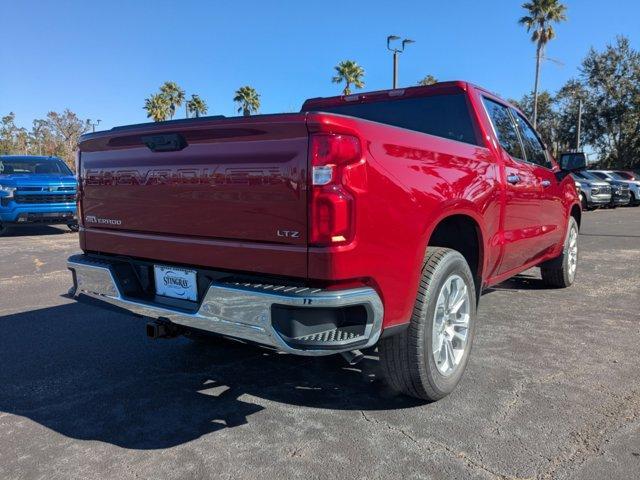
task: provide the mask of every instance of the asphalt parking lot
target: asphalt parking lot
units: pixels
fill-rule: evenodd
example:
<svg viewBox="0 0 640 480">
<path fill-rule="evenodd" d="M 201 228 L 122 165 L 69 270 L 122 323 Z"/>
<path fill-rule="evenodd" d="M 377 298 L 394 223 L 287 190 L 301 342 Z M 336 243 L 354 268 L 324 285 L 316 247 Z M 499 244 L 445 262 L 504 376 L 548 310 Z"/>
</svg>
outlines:
<svg viewBox="0 0 640 480">
<path fill-rule="evenodd" d="M 0 239 L 0 479 L 63 478 L 402 478 L 569 478 L 576 479 L 637 478 L 640 467 L 640 207 L 584 213 L 581 235 L 581 254 L 577 283 L 568 290 L 545 290 L 535 269 L 491 289 L 481 299 L 478 329 L 469 368 L 457 392 L 435 404 L 423 404 L 391 394 L 380 380 L 374 354 L 356 367 L 347 367 L 340 358 L 313 359 L 276 354 L 254 347 L 227 342 L 202 345 L 184 338 L 154 341 L 146 339 L 142 322 L 116 309 L 104 310 L 76 302 L 64 296 L 71 282 L 64 260 L 77 249 L 77 236 L 54 227 L 28 230 Z"/>
</svg>

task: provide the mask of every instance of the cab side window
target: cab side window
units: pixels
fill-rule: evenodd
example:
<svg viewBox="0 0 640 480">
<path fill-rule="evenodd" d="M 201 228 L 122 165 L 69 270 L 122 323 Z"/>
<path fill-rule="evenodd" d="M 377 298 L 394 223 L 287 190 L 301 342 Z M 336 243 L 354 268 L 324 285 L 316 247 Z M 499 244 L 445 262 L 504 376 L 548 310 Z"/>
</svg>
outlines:
<svg viewBox="0 0 640 480">
<path fill-rule="evenodd" d="M 493 125 L 497 137 L 500 144 L 509 155 L 515 159 L 521 160 L 525 158 L 515 125 L 508 108 L 487 98 L 483 98 L 483 102 Z"/>
<path fill-rule="evenodd" d="M 527 121 L 517 112 L 513 112 L 521 135 L 524 146 L 527 161 L 534 164 L 548 168 L 553 168 L 548 158 L 545 149 L 533 129 L 529 125 Z"/>
</svg>

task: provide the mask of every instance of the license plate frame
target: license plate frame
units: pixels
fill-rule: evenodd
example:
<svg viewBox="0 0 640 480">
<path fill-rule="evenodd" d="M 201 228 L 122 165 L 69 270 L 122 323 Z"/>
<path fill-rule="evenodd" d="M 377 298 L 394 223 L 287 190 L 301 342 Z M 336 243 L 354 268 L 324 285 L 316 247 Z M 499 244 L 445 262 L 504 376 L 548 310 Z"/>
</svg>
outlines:
<svg viewBox="0 0 640 480">
<path fill-rule="evenodd" d="M 198 297 L 197 280 L 197 271 L 173 266 L 154 264 L 155 291 L 157 295 L 168 298 L 192 301 L 196 302 Z"/>
</svg>

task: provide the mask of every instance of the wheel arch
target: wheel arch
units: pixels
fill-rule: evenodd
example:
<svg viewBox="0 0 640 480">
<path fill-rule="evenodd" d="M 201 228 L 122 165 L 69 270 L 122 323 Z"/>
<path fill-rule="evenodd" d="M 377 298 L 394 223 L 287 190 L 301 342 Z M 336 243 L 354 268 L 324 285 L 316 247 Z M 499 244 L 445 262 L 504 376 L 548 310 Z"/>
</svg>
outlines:
<svg viewBox="0 0 640 480">
<path fill-rule="evenodd" d="M 461 253 L 467 262 L 472 273 L 476 284 L 476 295 L 478 299 L 482 287 L 484 270 L 485 252 L 484 236 L 479 219 L 470 212 L 452 212 L 436 221 L 428 236 L 427 247 L 441 247 L 450 248 Z"/>
</svg>

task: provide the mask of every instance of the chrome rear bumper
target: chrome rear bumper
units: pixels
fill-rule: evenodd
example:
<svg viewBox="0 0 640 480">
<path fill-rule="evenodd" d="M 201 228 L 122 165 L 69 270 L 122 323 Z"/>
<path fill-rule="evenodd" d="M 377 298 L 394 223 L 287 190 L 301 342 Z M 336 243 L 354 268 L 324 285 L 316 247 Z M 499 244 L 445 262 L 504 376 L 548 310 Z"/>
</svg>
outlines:
<svg viewBox="0 0 640 480">
<path fill-rule="evenodd" d="M 92 259 L 82 255 L 74 255 L 68 259 L 67 264 L 74 277 L 75 295 L 83 294 L 123 308 L 141 316 L 170 321 L 175 324 L 261 344 L 285 352 L 302 355 L 326 355 L 373 346 L 380 336 L 383 316 L 383 305 L 377 293 L 372 288 L 366 287 L 335 291 L 295 287 L 275 287 L 271 285 L 258 285 L 211 282 L 196 311 L 188 311 L 126 297 L 122 292 L 112 266 L 108 263 Z M 366 310 L 366 324 L 359 335 L 325 332 L 295 340 L 285 338 L 274 326 L 272 319 L 272 306 L 292 307 L 296 309 L 340 308 L 344 307 L 361 306 Z"/>
</svg>

